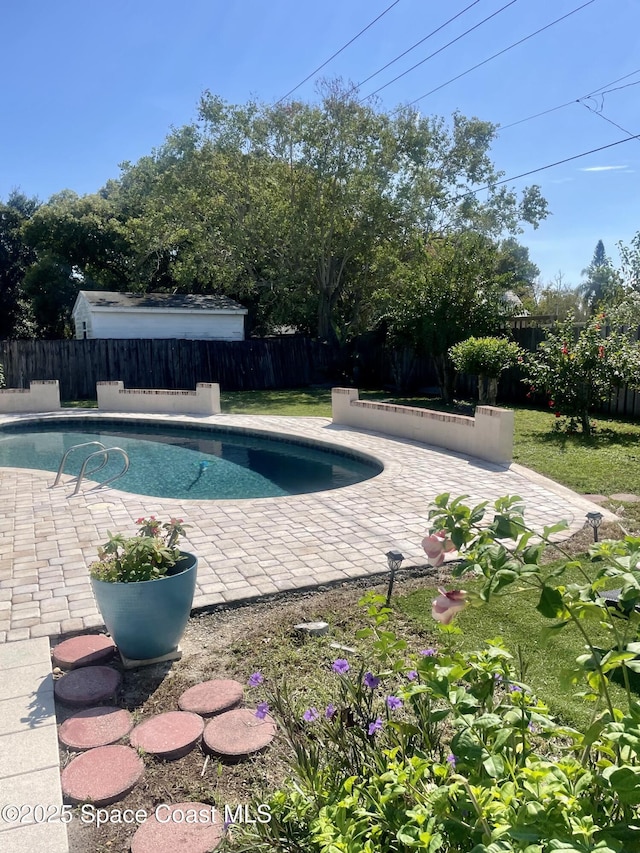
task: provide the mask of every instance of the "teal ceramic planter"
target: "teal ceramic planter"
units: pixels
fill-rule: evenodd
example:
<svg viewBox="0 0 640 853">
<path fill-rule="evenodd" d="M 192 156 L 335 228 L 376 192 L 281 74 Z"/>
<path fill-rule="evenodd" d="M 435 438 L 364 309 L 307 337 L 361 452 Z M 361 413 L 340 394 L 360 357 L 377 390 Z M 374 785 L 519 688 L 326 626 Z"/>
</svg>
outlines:
<svg viewBox="0 0 640 853">
<path fill-rule="evenodd" d="M 95 599 L 107 629 L 122 654 L 128 658 L 136 660 L 146 660 L 163 656 L 175 651 L 189 618 L 195 590 L 197 570 L 197 558 L 190 553 L 181 552 L 182 556 L 167 576 L 152 580 L 127 583 L 111 583 L 92 578 L 91 583 Z"/>
</svg>

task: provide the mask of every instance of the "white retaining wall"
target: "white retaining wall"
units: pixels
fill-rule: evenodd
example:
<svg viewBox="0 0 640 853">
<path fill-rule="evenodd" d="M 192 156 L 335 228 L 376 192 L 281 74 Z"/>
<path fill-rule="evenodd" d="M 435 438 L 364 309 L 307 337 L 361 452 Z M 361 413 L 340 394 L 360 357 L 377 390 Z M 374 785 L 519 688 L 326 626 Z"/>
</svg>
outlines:
<svg viewBox="0 0 640 853">
<path fill-rule="evenodd" d="M 0 412 L 5 413 L 47 412 L 61 409 L 60 401 L 59 380 L 35 380 L 30 382 L 30 389 L 5 388 L 0 390 Z"/>
<path fill-rule="evenodd" d="M 332 418 L 334 423 L 367 429 L 423 442 L 500 464 L 508 464 L 512 462 L 513 445 L 514 411 L 488 406 L 477 406 L 474 418 L 425 409 L 371 401 L 360 401 L 358 389 L 332 388 Z"/>
<path fill-rule="evenodd" d="M 197 383 L 195 391 L 146 389 L 125 389 L 123 381 L 105 381 L 97 383 L 98 409 L 106 411 L 148 413 L 171 413 L 211 415 L 220 413 L 220 388 L 218 383 Z"/>
</svg>

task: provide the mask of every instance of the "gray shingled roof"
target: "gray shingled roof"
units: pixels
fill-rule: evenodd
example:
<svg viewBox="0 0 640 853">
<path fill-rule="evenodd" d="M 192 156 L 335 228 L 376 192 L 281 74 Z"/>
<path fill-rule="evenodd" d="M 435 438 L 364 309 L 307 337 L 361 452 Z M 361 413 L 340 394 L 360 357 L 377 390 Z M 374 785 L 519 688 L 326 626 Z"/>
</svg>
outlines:
<svg viewBox="0 0 640 853">
<path fill-rule="evenodd" d="M 243 306 L 230 298 L 220 295 L 202 295 L 157 293 L 137 294 L 123 292 L 93 291 L 82 290 L 81 292 L 92 307 L 97 308 L 160 309 L 224 311 L 246 311 Z"/>
</svg>

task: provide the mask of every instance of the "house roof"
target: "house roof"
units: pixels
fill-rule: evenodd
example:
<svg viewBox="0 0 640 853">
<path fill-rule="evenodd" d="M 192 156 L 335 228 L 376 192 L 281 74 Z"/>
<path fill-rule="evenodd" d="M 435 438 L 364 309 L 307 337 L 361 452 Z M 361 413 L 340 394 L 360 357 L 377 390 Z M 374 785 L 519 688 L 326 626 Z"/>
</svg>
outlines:
<svg viewBox="0 0 640 853">
<path fill-rule="evenodd" d="M 80 290 L 78 298 L 82 295 L 94 310 L 126 310 L 203 311 L 217 313 L 229 312 L 238 313 L 248 313 L 246 309 L 239 303 L 225 296 L 215 295 L 176 294 L 156 293 L 138 294 L 123 292 L 99 291 Z"/>
</svg>

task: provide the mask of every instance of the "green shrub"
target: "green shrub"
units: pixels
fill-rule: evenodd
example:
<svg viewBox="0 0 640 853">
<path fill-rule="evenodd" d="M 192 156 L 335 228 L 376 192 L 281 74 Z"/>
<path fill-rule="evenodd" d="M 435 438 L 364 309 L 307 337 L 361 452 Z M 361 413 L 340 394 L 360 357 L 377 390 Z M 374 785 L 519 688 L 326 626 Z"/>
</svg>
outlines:
<svg viewBox="0 0 640 853">
<path fill-rule="evenodd" d="M 580 425 L 585 434 L 591 434 L 590 410 L 594 404 L 607 401 L 614 389 L 626 384 L 636 388 L 640 387 L 640 343 L 634 340 L 634 327 L 622 325 L 623 318 L 612 312 L 608 317 L 603 311 L 589 320 L 582 330 L 576 334 L 573 315 L 555 325 L 535 353 L 527 354 L 525 361 L 527 377 L 524 381 L 530 385 L 530 394 L 541 390 L 549 396 L 549 405 L 555 412 L 559 424 L 574 432 Z M 603 326 L 609 321 L 613 327 L 605 337 Z"/>
<path fill-rule="evenodd" d="M 522 353 L 518 345 L 504 338 L 488 337 L 477 338 L 470 337 L 450 348 L 449 354 L 457 370 L 478 377 L 478 390 L 479 402 L 494 405 L 496 401 L 497 389 L 497 381 L 501 373 L 506 369 L 516 364 Z M 486 379 L 487 383 L 487 394 L 484 389 Z"/>
</svg>

